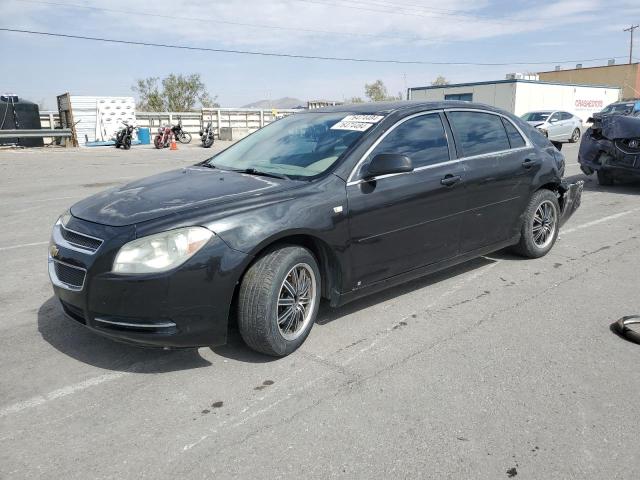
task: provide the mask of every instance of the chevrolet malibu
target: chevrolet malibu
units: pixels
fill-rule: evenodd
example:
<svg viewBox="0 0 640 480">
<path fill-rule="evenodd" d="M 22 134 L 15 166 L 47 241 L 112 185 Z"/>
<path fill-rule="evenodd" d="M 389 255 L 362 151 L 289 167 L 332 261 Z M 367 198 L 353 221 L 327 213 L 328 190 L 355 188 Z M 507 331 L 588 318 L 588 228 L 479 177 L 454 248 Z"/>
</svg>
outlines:
<svg viewBox="0 0 640 480">
<path fill-rule="evenodd" d="M 288 355 L 304 342 L 314 323 L 323 297 L 332 307 L 508 246 L 529 259 L 543 256 L 554 246 L 560 228 L 579 205 L 583 184 L 563 181 L 564 157 L 550 142 L 521 119 L 491 107 L 463 102 L 399 102 L 340 106 L 298 113 L 272 123 L 202 163 L 146 178 L 81 200 L 60 217 L 53 229 L 48 262 L 50 279 L 66 315 L 95 332 L 122 341 L 150 346 L 171 347 L 213 346 L 225 343 L 231 318 L 236 321 L 243 339 L 250 348 L 274 356 Z"/>
</svg>

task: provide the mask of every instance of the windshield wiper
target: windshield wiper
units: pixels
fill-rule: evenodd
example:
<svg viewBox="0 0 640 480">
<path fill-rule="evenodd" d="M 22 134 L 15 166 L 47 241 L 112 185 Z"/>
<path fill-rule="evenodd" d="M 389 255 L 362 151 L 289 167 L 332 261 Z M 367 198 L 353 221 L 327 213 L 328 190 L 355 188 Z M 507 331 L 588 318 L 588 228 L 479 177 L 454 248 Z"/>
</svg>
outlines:
<svg viewBox="0 0 640 480">
<path fill-rule="evenodd" d="M 250 174 L 251 175 L 262 176 L 280 179 L 289 179 L 289 177 L 285 175 L 262 171 L 254 168 L 248 168 L 244 169 L 233 170 L 240 173 Z"/>
</svg>

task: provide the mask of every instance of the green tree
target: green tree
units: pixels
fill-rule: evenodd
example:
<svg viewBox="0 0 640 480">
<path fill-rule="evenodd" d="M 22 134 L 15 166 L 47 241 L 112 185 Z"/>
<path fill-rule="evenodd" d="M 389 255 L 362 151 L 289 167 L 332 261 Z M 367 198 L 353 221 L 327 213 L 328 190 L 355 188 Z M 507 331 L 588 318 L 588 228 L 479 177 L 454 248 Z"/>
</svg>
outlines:
<svg viewBox="0 0 640 480">
<path fill-rule="evenodd" d="M 159 77 L 150 77 L 145 79 L 138 79 L 132 89 L 138 95 L 138 100 L 136 104 L 136 108 L 141 111 L 150 111 L 155 112 L 164 110 L 163 96 L 158 89 L 158 85 Z"/>
<path fill-rule="evenodd" d="M 152 77 L 137 80 L 132 89 L 138 96 L 137 109 L 144 111 L 192 111 L 198 103 L 203 107 L 213 108 L 220 105 L 216 102 L 217 97 L 211 97 L 201 79 L 200 74 L 193 74 L 185 76 L 181 74 L 177 75 L 173 73 L 161 80 L 162 90 L 158 85 L 160 77 Z"/>
<path fill-rule="evenodd" d="M 365 95 L 369 100 L 373 102 L 393 100 L 401 100 L 403 95 L 399 94 L 398 96 L 389 96 L 387 89 L 383 82 L 381 80 L 377 80 L 371 84 L 365 84 Z"/>
<path fill-rule="evenodd" d="M 433 81 L 431 83 L 432 86 L 440 86 L 449 85 L 450 83 L 444 76 L 440 75 L 438 75 L 438 77 Z"/>
</svg>

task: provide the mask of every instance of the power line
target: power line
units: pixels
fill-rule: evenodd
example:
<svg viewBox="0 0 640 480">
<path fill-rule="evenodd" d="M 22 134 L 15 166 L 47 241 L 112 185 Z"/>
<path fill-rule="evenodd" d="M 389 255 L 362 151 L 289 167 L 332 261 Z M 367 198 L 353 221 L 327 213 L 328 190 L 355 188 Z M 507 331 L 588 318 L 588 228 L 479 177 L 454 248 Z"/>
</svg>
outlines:
<svg viewBox="0 0 640 480">
<path fill-rule="evenodd" d="M 57 33 L 0 27 L 0 31 L 43 36 L 121 44 L 154 47 L 196 51 L 236 54 L 271 57 L 336 61 L 368 63 L 431 65 L 472 66 L 503 66 L 560 64 L 602 61 L 612 57 L 573 60 L 534 62 L 467 62 L 457 61 L 453 62 L 410 60 L 381 59 L 321 56 L 268 52 L 191 46 L 138 41 L 134 41 Z M 613 57 L 617 59 L 626 57 Z"/>
</svg>

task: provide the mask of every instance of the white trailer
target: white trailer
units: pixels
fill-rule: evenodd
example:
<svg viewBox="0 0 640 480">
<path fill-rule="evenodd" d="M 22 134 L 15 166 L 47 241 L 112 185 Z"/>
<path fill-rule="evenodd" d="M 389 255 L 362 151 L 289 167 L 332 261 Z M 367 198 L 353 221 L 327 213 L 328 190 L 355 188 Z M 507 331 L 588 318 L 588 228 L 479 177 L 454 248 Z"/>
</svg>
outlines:
<svg viewBox="0 0 640 480">
<path fill-rule="evenodd" d="M 447 100 L 458 100 L 478 102 L 504 109 L 518 116 L 530 111 L 539 110 L 560 110 L 569 112 L 579 117 L 585 122 L 594 113 L 599 111 L 606 106 L 618 100 L 620 96 L 620 88 L 608 86 L 565 84 L 519 79 L 498 80 L 499 81 L 456 84 L 441 86 L 416 87 L 408 89 L 408 99 L 413 100 L 440 101 Z"/>
</svg>

